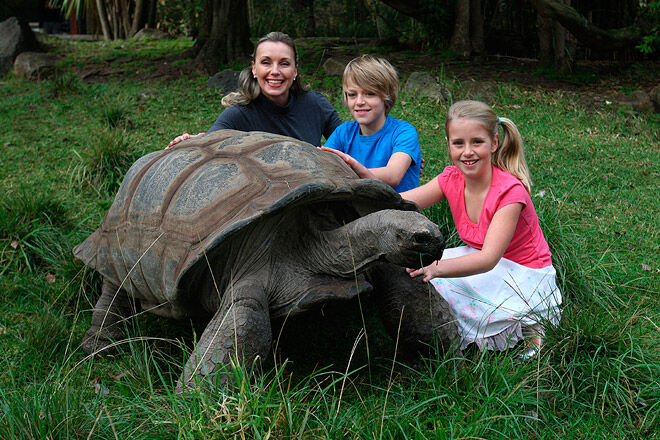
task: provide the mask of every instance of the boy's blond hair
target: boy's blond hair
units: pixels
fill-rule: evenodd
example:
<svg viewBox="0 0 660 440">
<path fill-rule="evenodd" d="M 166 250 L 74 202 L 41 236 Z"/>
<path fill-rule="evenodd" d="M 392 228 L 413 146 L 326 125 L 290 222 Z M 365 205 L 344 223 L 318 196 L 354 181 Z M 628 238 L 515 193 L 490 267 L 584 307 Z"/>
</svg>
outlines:
<svg viewBox="0 0 660 440">
<path fill-rule="evenodd" d="M 343 87 L 343 102 L 347 106 L 347 84 L 349 81 L 359 87 L 367 91 L 375 93 L 383 99 L 385 106 L 385 114 L 387 115 L 396 102 L 398 96 L 399 86 L 398 74 L 395 69 L 386 59 L 374 57 L 370 55 L 363 55 L 350 61 L 344 70 L 342 83 Z"/>
</svg>

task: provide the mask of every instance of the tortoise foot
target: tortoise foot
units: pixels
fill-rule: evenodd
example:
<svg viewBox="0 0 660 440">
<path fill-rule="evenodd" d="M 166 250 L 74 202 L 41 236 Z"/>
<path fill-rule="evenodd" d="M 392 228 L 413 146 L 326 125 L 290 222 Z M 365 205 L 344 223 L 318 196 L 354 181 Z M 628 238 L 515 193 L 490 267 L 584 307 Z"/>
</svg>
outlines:
<svg viewBox="0 0 660 440">
<path fill-rule="evenodd" d="M 86 333 L 81 343 L 81 347 L 86 354 L 95 356 L 97 355 L 110 356 L 118 354 L 117 342 L 122 340 L 124 336 L 123 332 L 119 331 L 111 331 L 107 329 L 100 331 L 90 328 Z"/>
</svg>

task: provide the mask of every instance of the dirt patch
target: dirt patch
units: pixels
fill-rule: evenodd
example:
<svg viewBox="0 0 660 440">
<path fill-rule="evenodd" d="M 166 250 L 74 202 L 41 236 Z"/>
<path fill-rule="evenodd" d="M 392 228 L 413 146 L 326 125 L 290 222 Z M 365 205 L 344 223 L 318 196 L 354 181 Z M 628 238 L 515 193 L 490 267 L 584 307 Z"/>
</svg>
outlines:
<svg viewBox="0 0 660 440">
<path fill-rule="evenodd" d="M 596 61 L 581 61 L 576 64 L 573 72 L 561 75 L 549 69 L 542 69 L 537 60 L 495 55 L 485 57 L 481 63 L 446 57 L 443 53 L 413 52 L 406 50 L 381 53 L 368 45 L 351 46 L 339 45 L 333 40 L 313 39 L 309 41 L 297 41 L 303 55 L 302 63 L 307 66 L 319 66 L 327 57 L 367 52 L 386 57 L 395 65 L 403 78 L 418 70 L 440 73 L 445 78 L 457 80 L 464 84 L 472 81 L 515 84 L 523 88 L 546 91 L 563 91 L 574 93 L 586 107 L 603 106 L 617 94 L 640 90 L 648 92 L 659 83 L 660 61 L 648 60 L 627 63 Z M 147 58 L 141 55 L 114 57 L 88 63 L 82 68 L 74 69 L 83 80 L 89 82 L 103 82 L 115 77 L 134 81 L 161 80 L 176 80 L 196 72 L 203 73 L 201 68 L 178 52 L 170 56 Z"/>
</svg>

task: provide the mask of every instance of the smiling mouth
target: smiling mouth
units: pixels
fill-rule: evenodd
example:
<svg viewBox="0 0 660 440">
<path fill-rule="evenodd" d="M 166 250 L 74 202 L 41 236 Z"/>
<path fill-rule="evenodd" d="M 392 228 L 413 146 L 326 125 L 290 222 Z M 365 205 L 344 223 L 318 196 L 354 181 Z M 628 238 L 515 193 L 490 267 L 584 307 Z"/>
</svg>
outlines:
<svg viewBox="0 0 660 440">
<path fill-rule="evenodd" d="M 280 79 L 266 79 L 265 82 L 272 86 L 281 86 L 284 82 L 284 80 Z"/>
<path fill-rule="evenodd" d="M 473 165 L 479 160 L 464 160 L 462 161 L 465 165 L 469 166 Z"/>
</svg>

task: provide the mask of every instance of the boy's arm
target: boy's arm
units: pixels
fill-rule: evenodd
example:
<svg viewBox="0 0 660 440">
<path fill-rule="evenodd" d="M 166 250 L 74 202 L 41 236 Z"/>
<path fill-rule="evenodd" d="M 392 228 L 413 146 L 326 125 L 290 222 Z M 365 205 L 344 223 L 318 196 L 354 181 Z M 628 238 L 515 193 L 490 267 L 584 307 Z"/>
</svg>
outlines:
<svg viewBox="0 0 660 440">
<path fill-rule="evenodd" d="M 401 181 L 412 162 L 412 158 L 407 153 L 401 152 L 394 152 L 385 167 L 371 168 L 368 170 L 373 174 L 374 178 L 380 179 L 392 187 L 396 187 Z"/>
<path fill-rule="evenodd" d="M 359 162 L 349 155 L 338 150 L 324 146 L 323 145 L 322 150 L 331 152 L 337 155 L 349 165 L 356 173 L 361 178 L 368 178 L 381 180 L 393 187 L 397 186 L 405 174 L 410 165 L 412 160 L 408 154 L 400 152 L 394 153 L 390 158 L 386 166 L 377 168 L 367 168 Z"/>
</svg>

